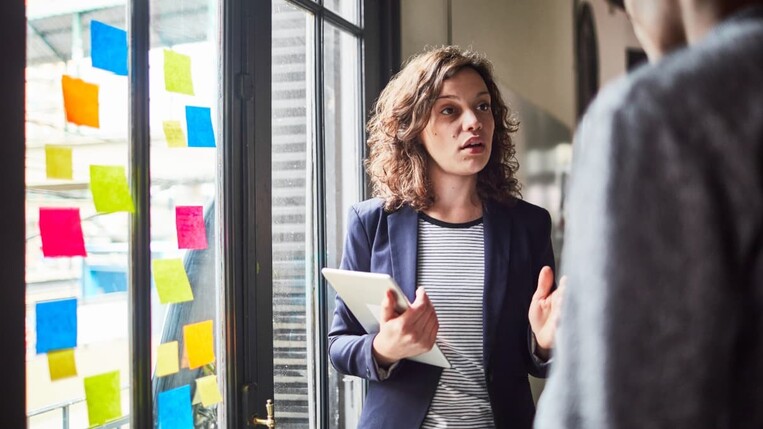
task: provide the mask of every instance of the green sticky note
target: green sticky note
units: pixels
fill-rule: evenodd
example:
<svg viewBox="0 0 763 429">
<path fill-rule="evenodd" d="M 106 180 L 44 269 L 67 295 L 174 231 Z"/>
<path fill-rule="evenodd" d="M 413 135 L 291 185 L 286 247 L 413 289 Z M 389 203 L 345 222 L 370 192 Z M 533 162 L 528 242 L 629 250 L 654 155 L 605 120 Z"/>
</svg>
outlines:
<svg viewBox="0 0 763 429">
<path fill-rule="evenodd" d="M 102 374 L 84 378 L 84 383 L 88 414 L 89 424 L 91 426 L 101 425 L 106 422 L 121 417 L 122 413 L 121 406 L 120 381 L 120 375 L 119 370 Z"/>
<path fill-rule="evenodd" d="M 97 212 L 101 213 L 120 212 L 134 212 L 134 207 L 126 176 L 125 169 L 119 166 L 90 165 L 90 186 L 95 206 Z"/>
<path fill-rule="evenodd" d="M 186 139 L 184 134 L 182 125 L 180 121 L 163 121 L 163 128 L 168 147 L 172 148 L 183 147 L 187 147 Z"/>
<path fill-rule="evenodd" d="M 48 179 L 57 179 L 72 180 L 73 176 L 72 159 L 72 148 L 68 146 L 63 146 L 45 145 L 46 165 L 46 174 Z"/>
<path fill-rule="evenodd" d="M 182 259 L 156 259 L 152 261 L 152 273 L 161 304 L 184 302 L 193 300 L 193 294 L 188 277 L 183 265 Z"/>
<path fill-rule="evenodd" d="M 165 87 L 167 91 L 190 95 L 194 95 L 191 73 L 191 57 L 169 50 L 164 50 L 164 69 Z"/>
</svg>

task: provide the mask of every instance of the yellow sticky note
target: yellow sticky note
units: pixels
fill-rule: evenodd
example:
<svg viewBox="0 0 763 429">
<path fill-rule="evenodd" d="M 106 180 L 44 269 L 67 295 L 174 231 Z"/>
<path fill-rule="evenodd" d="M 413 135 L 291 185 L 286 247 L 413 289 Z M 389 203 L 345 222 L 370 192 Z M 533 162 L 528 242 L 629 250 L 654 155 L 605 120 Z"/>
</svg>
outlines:
<svg viewBox="0 0 763 429">
<path fill-rule="evenodd" d="M 72 180 L 73 176 L 72 159 L 72 148 L 68 146 L 63 146 L 45 145 L 46 165 L 46 174 L 48 179 L 57 179 Z"/>
<path fill-rule="evenodd" d="M 101 213 L 120 212 L 134 212 L 134 205 L 131 197 L 124 167 L 120 166 L 90 165 L 90 186 L 95 206 L 97 212 Z"/>
<path fill-rule="evenodd" d="M 207 321 L 185 325 L 183 329 L 184 333 L 185 347 L 188 355 L 189 369 L 195 369 L 215 361 L 213 335 L 213 323 L 211 319 Z"/>
<path fill-rule="evenodd" d="M 223 399 L 217 382 L 216 375 L 208 376 L 197 378 L 196 383 L 196 391 L 203 406 L 207 407 L 219 403 Z"/>
<path fill-rule="evenodd" d="M 187 144 L 185 136 L 183 132 L 182 125 L 180 121 L 163 121 L 163 128 L 168 147 L 174 147 L 172 148 L 183 147 L 187 147 Z"/>
<path fill-rule="evenodd" d="M 51 351 L 47 353 L 49 370 L 51 381 L 53 381 L 76 376 L 77 374 L 74 352 L 74 349 L 65 349 L 63 350 Z"/>
<path fill-rule="evenodd" d="M 165 87 L 167 91 L 190 95 L 194 95 L 191 73 L 191 57 L 169 50 L 164 50 L 164 69 Z"/>
<path fill-rule="evenodd" d="M 159 377 L 177 373 L 179 370 L 178 351 L 179 349 L 177 340 L 172 342 L 164 343 L 159 345 L 157 353 L 157 364 L 155 372 L 155 376 Z"/>
<path fill-rule="evenodd" d="M 79 79 L 64 75 L 62 78 L 62 86 L 64 102 L 64 107 L 67 121 L 79 125 L 84 125 L 99 128 L 99 101 L 98 97 L 99 89 L 97 85 L 89 83 Z"/>
<path fill-rule="evenodd" d="M 200 390 L 197 385 L 197 388 L 194 393 L 192 401 L 192 405 L 201 404 L 202 402 L 201 398 L 201 394 Z"/>
<path fill-rule="evenodd" d="M 120 375 L 119 371 L 115 371 L 84 378 L 84 383 L 88 414 L 89 424 L 91 426 L 101 425 L 108 421 L 121 417 Z"/>
<path fill-rule="evenodd" d="M 184 302 L 193 300 L 193 294 L 189 280 L 181 259 L 156 259 L 152 261 L 152 273 L 161 304 Z"/>
</svg>

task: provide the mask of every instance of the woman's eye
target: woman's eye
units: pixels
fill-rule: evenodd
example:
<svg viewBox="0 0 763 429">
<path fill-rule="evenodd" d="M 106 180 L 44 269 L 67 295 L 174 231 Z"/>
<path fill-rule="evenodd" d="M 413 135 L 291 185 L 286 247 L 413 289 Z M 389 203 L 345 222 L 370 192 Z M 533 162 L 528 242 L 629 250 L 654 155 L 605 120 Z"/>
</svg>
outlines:
<svg viewBox="0 0 763 429">
<path fill-rule="evenodd" d="M 446 115 L 450 115 L 454 113 L 454 109 L 451 107 L 446 107 L 441 110 L 441 114 Z"/>
<path fill-rule="evenodd" d="M 480 103 L 477 108 L 481 111 L 489 111 L 491 107 L 489 103 Z"/>
</svg>

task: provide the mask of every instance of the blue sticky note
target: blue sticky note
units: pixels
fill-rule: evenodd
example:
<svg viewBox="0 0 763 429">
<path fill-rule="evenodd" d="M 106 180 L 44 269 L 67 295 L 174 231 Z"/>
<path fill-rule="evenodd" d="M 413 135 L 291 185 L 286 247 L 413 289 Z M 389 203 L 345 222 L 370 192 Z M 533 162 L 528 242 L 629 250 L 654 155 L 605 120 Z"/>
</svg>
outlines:
<svg viewBox="0 0 763 429">
<path fill-rule="evenodd" d="M 90 25 L 92 66 L 98 68 L 113 72 L 118 75 L 128 76 L 127 60 L 128 56 L 127 35 L 126 31 L 117 28 L 98 21 L 93 20 Z"/>
<path fill-rule="evenodd" d="M 190 106 L 186 106 L 186 119 L 187 125 L 188 147 L 215 147 L 215 138 L 211 118 L 211 109 L 202 107 Z"/>
<path fill-rule="evenodd" d="M 159 393 L 158 398 L 158 425 L 159 429 L 194 429 L 191 400 L 190 385 L 185 385 L 178 388 Z"/>
<path fill-rule="evenodd" d="M 36 351 L 38 354 L 47 352 L 53 350 L 68 349 L 77 347 L 77 298 L 42 302 L 36 303 L 36 328 L 37 332 L 36 345 Z"/>
</svg>

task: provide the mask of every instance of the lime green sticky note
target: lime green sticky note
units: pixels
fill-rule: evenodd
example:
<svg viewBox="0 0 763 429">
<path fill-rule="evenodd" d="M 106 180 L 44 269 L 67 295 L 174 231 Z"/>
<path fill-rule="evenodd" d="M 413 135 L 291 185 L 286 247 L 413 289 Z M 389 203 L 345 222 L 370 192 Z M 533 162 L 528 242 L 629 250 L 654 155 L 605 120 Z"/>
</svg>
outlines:
<svg viewBox="0 0 763 429">
<path fill-rule="evenodd" d="M 66 378 L 73 377 L 77 375 L 75 359 L 74 353 L 74 349 L 64 349 L 62 350 L 50 351 L 47 353 L 48 359 L 49 370 L 51 381 L 54 381 Z"/>
<path fill-rule="evenodd" d="M 181 147 L 187 147 L 186 139 L 182 129 L 182 125 L 180 121 L 163 121 L 163 128 L 168 147 L 174 148 Z"/>
<path fill-rule="evenodd" d="M 188 355 L 189 365 L 189 369 L 195 369 L 215 361 L 213 331 L 213 320 L 208 320 L 201 322 L 192 324 L 188 324 L 183 327 L 184 335 L 184 344 Z"/>
<path fill-rule="evenodd" d="M 165 87 L 167 91 L 190 95 L 194 95 L 191 73 L 191 57 L 169 50 L 164 50 L 164 69 Z"/>
<path fill-rule="evenodd" d="M 218 403 L 223 400 L 217 381 L 216 375 L 207 376 L 198 378 L 197 377 L 196 384 L 197 393 L 203 406 L 207 407 Z"/>
<path fill-rule="evenodd" d="M 157 364 L 155 374 L 158 377 L 164 376 L 176 373 L 179 371 L 179 358 L 178 354 L 179 348 L 177 341 L 160 344 L 157 353 Z"/>
<path fill-rule="evenodd" d="M 46 174 L 48 179 L 57 179 L 72 180 L 73 176 L 72 159 L 72 148 L 68 146 L 45 145 L 46 165 Z"/>
<path fill-rule="evenodd" d="M 120 166 L 90 165 L 90 186 L 95 206 L 97 212 L 101 213 L 120 212 L 134 212 L 134 207 L 128 184 L 124 167 Z"/>
<path fill-rule="evenodd" d="M 182 260 L 183 259 L 156 259 L 152 261 L 152 270 L 154 281 L 161 304 L 182 302 L 194 300 L 193 293 Z"/>
<path fill-rule="evenodd" d="M 120 374 L 118 370 L 85 378 L 84 383 L 88 414 L 89 426 L 101 425 L 108 421 L 121 417 Z"/>
</svg>

